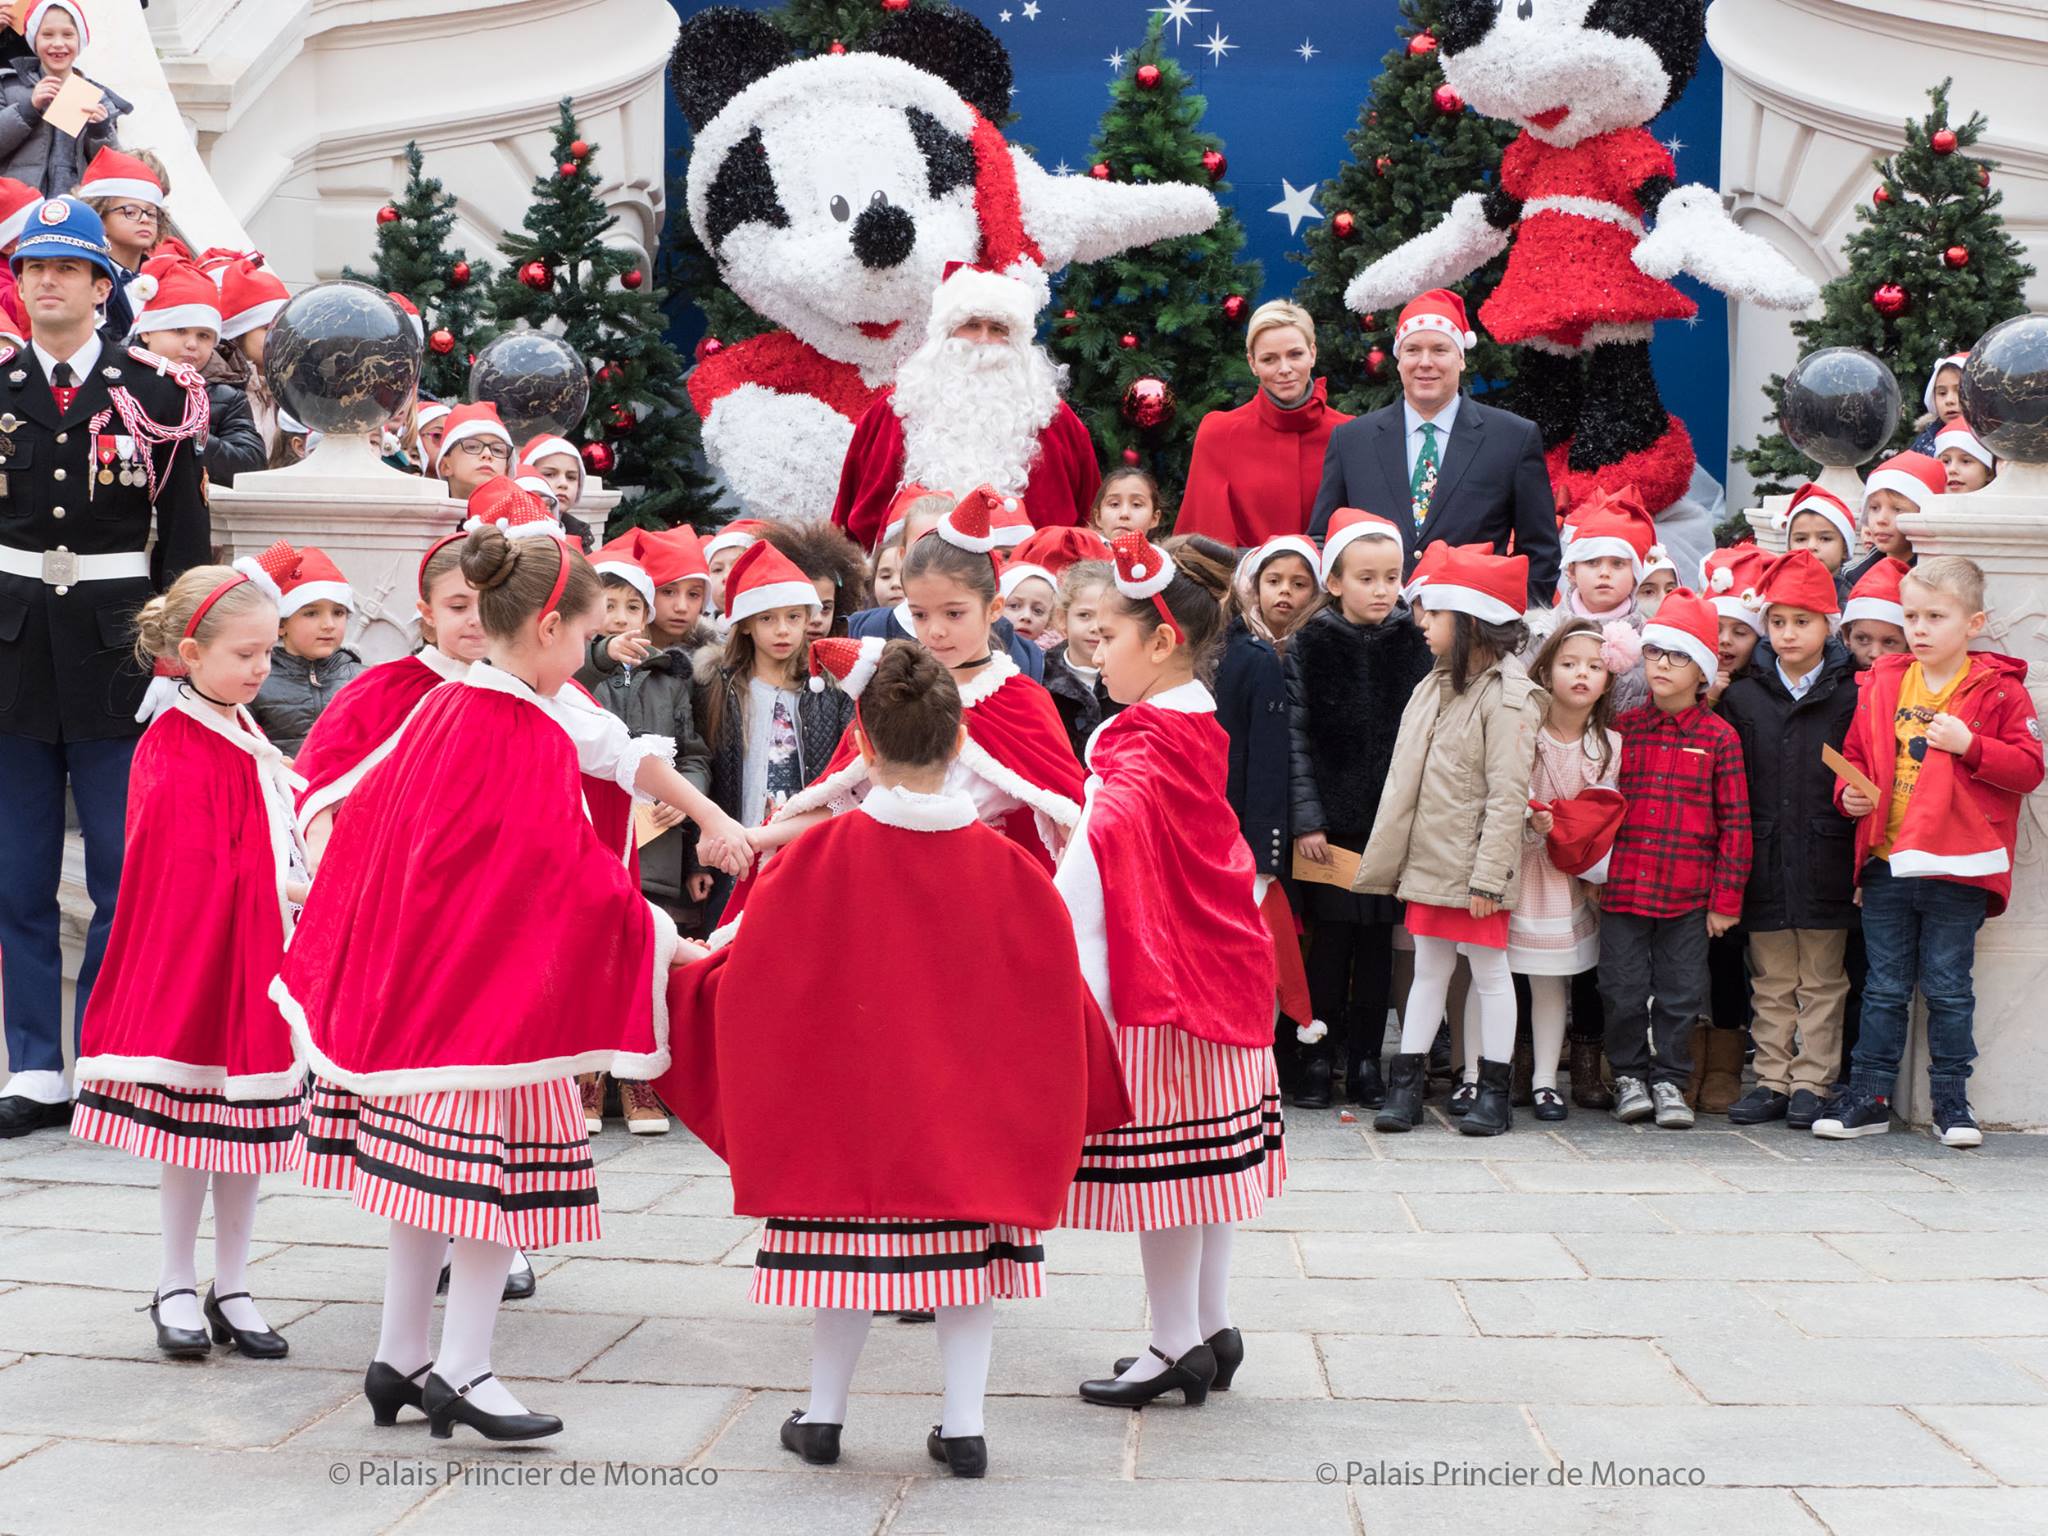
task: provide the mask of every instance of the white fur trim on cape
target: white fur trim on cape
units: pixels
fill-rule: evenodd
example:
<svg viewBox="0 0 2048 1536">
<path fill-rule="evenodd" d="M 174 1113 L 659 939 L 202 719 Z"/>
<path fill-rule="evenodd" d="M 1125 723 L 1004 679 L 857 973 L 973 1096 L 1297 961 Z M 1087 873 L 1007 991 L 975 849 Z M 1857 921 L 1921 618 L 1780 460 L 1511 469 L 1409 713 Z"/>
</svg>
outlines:
<svg viewBox="0 0 2048 1536">
<path fill-rule="evenodd" d="M 1217 706 L 1212 692 L 1200 680 L 1192 680 L 1142 701 L 1155 707 L 1175 712 L 1194 714 L 1215 713 Z"/>
<path fill-rule="evenodd" d="M 312 581 L 304 583 L 290 590 L 279 605 L 281 615 L 287 617 L 316 602 L 331 601 L 352 613 L 356 606 L 352 587 L 346 582 Z"/>
<path fill-rule="evenodd" d="M 743 912 L 711 932 L 704 941 L 708 949 L 714 953 L 732 943 L 738 932 L 744 916 Z"/>
<path fill-rule="evenodd" d="M 883 825 L 901 829 L 926 832 L 942 832 L 959 830 L 976 823 L 978 816 L 973 802 L 965 795 L 943 792 L 935 794 L 910 791 L 896 786 L 873 785 L 857 809 Z"/>
<path fill-rule="evenodd" d="M 1099 868 L 1087 832 L 1093 797 L 1102 780 L 1092 777 L 1086 790 L 1087 804 L 1055 872 L 1054 884 L 1068 909 L 1083 977 L 1106 1020 L 1114 1027 L 1115 1019 L 1111 995 L 1104 895 Z"/>
<path fill-rule="evenodd" d="M 157 1084 L 184 1090 L 218 1092 L 231 1102 L 245 1103 L 250 1101 L 291 1097 L 297 1092 L 305 1068 L 296 1058 L 292 1066 L 274 1073 L 230 1075 L 222 1067 L 197 1065 L 163 1058 L 107 1055 L 80 1057 L 75 1064 L 74 1079 L 81 1085 L 94 1081 Z"/>
<path fill-rule="evenodd" d="M 858 793 L 869 781 L 865 762 L 857 756 L 852 761 L 830 776 L 819 779 L 789 799 L 771 820 L 780 822 L 821 809 L 836 813 L 856 807 L 861 797 Z"/>
<path fill-rule="evenodd" d="M 1686 630 L 1653 622 L 1645 626 L 1642 636 L 1643 644 L 1678 653 L 1695 663 L 1701 670 L 1706 679 L 1711 680 L 1716 676 L 1719 668 L 1718 648 L 1706 644 Z"/>
<path fill-rule="evenodd" d="M 291 770 L 279 749 L 268 740 L 246 707 L 237 705 L 232 723 L 188 690 L 181 690 L 172 707 L 252 758 L 266 815 L 266 828 L 272 851 L 282 932 L 288 937 L 293 927 L 292 905 L 285 892 L 292 873 L 295 853 L 302 869 L 304 858 L 293 820 L 294 795 L 306 787 L 305 780 Z"/>
<path fill-rule="evenodd" d="M 958 687 L 962 709 L 977 705 L 989 697 L 1010 678 L 1020 675 L 1020 670 L 1005 650 L 992 649 L 990 660 L 970 681 Z"/>
<path fill-rule="evenodd" d="M 970 734 L 964 739 L 957 759 L 970 771 L 1023 804 L 1059 828 L 1070 833 L 1081 813 L 1081 806 L 1064 796 L 1037 786 L 997 760 L 976 742 Z M 1042 825 L 1040 830 L 1050 849 L 1057 852 L 1056 840 Z"/>
<path fill-rule="evenodd" d="M 1401 245 L 1361 270 L 1344 290 L 1345 307 L 1359 314 L 1400 306 L 1419 293 L 1459 281 L 1507 248 L 1508 232 L 1495 228 L 1484 215 L 1484 195 L 1476 191 L 1460 194 L 1445 217 L 1431 229 Z"/>
<path fill-rule="evenodd" d="M 1047 269 L 1056 271 L 1071 262 L 1090 262 L 1169 238 L 1205 232 L 1215 224 L 1221 212 L 1214 196 L 1202 187 L 1181 183 L 1140 184 L 1097 181 L 1086 175 L 1053 176 L 1013 145 L 1011 154 L 1025 227 L 1044 255 Z"/>
<path fill-rule="evenodd" d="M 1736 226 L 1726 211 L 1717 190 L 1692 184 L 1670 191 L 1658 206 L 1655 229 L 1636 245 L 1631 258 L 1639 270 L 1656 279 L 1668 280 L 1683 271 L 1731 297 L 1771 309 L 1802 310 L 1817 302 L 1820 288 L 1772 244 Z"/>
</svg>

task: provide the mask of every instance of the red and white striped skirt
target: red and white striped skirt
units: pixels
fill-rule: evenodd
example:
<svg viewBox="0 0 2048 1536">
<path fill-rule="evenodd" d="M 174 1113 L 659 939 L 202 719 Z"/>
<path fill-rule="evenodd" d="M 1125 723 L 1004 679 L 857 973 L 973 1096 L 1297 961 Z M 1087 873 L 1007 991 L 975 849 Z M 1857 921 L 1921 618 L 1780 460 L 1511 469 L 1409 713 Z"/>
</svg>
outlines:
<svg viewBox="0 0 2048 1536">
<path fill-rule="evenodd" d="M 316 1076 L 308 1101 L 298 1159 L 304 1184 L 349 1192 L 364 1211 L 425 1229 L 506 1244 L 522 1251 L 598 1239 L 601 1227 L 595 1175 L 578 1088 L 573 1076 L 497 1090 L 459 1090 L 400 1097 L 362 1097 Z"/>
<path fill-rule="evenodd" d="M 1255 1219 L 1268 1198 L 1281 1194 L 1285 1176 L 1284 1122 L 1273 1050 L 1229 1046 L 1170 1028 L 1117 1027 L 1114 1033 L 1134 1114 L 1131 1124 L 1086 1138 L 1061 1225 L 1105 1231 L 1138 1231 Z"/>
<path fill-rule="evenodd" d="M 220 1090 L 176 1088 L 157 1084 L 94 1080 L 79 1083 L 70 1129 L 74 1136 L 173 1166 L 212 1172 L 263 1174 L 290 1168 L 304 1101 L 300 1093 L 273 1099 L 229 1101 Z"/>
<path fill-rule="evenodd" d="M 765 1305 L 899 1311 L 970 1305 L 993 1299 L 1037 1298 L 1043 1295 L 1044 1257 L 1040 1231 L 1022 1227 L 918 1218 L 833 1219 L 770 1218 L 756 1260 L 749 1299 Z"/>
</svg>

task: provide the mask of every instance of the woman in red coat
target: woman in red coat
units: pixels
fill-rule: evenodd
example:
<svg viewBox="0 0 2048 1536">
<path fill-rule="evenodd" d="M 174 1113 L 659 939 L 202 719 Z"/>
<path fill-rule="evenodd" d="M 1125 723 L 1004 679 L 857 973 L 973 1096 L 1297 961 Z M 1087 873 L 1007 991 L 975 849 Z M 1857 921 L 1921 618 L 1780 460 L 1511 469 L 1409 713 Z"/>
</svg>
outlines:
<svg viewBox="0 0 2048 1536">
<path fill-rule="evenodd" d="M 1241 549 L 1256 546 L 1273 537 L 1306 533 L 1321 479 L 1325 447 L 1334 428 L 1353 418 L 1327 405 L 1325 381 L 1313 377 L 1316 355 L 1314 321 L 1306 311 L 1287 300 L 1275 300 L 1258 307 L 1247 332 L 1247 360 L 1259 384 L 1254 398 L 1237 409 L 1209 414 L 1198 424 L 1182 505 L 1173 530 L 1178 534 L 1200 533 Z"/>
</svg>

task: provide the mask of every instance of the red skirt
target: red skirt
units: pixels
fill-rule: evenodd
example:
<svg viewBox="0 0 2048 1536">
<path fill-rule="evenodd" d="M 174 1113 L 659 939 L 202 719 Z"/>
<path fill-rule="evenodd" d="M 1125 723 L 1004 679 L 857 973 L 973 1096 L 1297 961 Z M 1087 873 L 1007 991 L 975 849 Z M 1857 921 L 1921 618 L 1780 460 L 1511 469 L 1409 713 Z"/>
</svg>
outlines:
<svg viewBox="0 0 2048 1536">
<path fill-rule="evenodd" d="M 1506 950 L 1508 943 L 1511 914 L 1505 908 L 1486 918 L 1472 918 L 1468 908 L 1432 905 L 1411 901 L 1406 904 L 1405 926 L 1412 937 L 1422 937 L 1492 949 Z"/>
<path fill-rule="evenodd" d="M 175 1088 L 156 1084 L 96 1080 L 79 1083 L 71 1126 L 72 1135 L 169 1165 L 212 1172 L 263 1174 L 291 1168 L 304 1099 L 301 1093 L 274 1099 L 229 1101 L 220 1090 Z"/>
<path fill-rule="evenodd" d="M 1044 1255 L 1040 1233 L 1035 1229 L 973 1222 L 906 1218 L 846 1219 L 770 1218 L 756 1260 L 749 1299 L 770 1306 L 901 1311 L 972 1305 L 995 1299 L 1037 1298 L 1043 1295 Z"/>
<path fill-rule="evenodd" d="M 455 1236 L 493 1241 L 526 1251 L 600 1237 L 598 1194 L 582 1105 L 574 1077 L 504 1089 L 451 1091 L 400 1097 L 364 1097 L 316 1077 L 308 1100 L 297 1162 L 308 1186 L 351 1192 L 358 1206 L 375 1215 Z"/>
<path fill-rule="evenodd" d="M 1132 1123 L 1085 1139 L 1061 1225 L 1092 1230 L 1137 1231 L 1254 1219 L 1283 1188 L 1285 1176 L 1284 1125 L 1276 1067 L 1271 1047 L 1235 1047 L 1196 1037 L 1178 1029 L 1116 1027 L 1114 1034 L 1133 1111 Z"/>
</svg>

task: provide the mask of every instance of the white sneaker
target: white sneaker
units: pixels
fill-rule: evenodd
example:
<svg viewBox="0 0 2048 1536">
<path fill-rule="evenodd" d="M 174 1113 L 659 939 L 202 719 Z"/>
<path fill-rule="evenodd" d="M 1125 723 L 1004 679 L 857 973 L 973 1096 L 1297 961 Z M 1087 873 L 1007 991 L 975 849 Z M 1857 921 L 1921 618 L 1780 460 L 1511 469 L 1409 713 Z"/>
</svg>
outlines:
<svg viewBox="0 0 2048 1536">
<path fill-rule="evenodd" d="M 1655 1107 L 1642 1079 L 1617 1075 L 1614 1088 L 1616 1101 L 1611 1113 L 1617 1121 L 1628 1124 L 1637 1122 L 1650 1116 Z"/>
<path fill-rule="evenodd" d="M 1650 1086 L 1654 1104 L 1655 1122 L 1659 1128 L 1675 1129 L 1691 1128 L 1695 1122 L 1695 1112 L 1685 1103 L 1682 1090 L 1674 1082 L 1660 1081 Z"/>
</svg>

